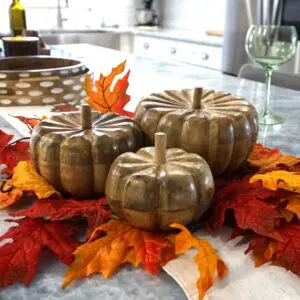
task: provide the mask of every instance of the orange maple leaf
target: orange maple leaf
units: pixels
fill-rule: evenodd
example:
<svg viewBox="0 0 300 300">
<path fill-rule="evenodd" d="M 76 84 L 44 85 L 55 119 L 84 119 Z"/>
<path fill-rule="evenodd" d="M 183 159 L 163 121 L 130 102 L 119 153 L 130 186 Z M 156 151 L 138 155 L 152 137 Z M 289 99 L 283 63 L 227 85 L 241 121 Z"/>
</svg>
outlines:
<svg viewBox="0 0 300 300">
<path fill-rule="evenodd" d="M 104 113 L 110 112 L 114 112 L 131 117 L 133 116 L 133 113 L 128 112 L 124 110 L 124 106 L 129 102 L 130 96 L 126 94 L 127 89 L 129 85 L 128 78 L 130 73 L 129 69 L 124 76 L 124 77 L 117 80 L 113 86 L 113 83 L 117 76 L 121 74 L 125 70 L 126 60 L 116 67 L 112 69 L 111 73 L 105 77 L 102 73 L 98 81 L 97 79 L 94 83 L 88 74 L 85 78 L 85 89 L 88 96 L 85 101 L 92 107 L 96 110 L 100 111 Z"/>
<path fill-rule="evenodd" d="M 88 276 L 92 274 L 98 273 L 102 274 L 105 279 L 109 278 L 116 269 L 121 265 L 125 263 L 130 263 L 135 267 L 141 264 L 148 271 L 155 275 L 167 261 L 175 257 L 174 247 L 169 240 L 161 235 L 148 232 L 134 227 L 124 221 L 112 220 L 98 227 L 95 232 L 101 231 L 107 234 L 103 237 L 82 245 L 77 248 L 74 253 L 75 259 L 66 274 L 64 280 L 62 287 L 66 288 L 75 278 Z"/>
<path fill-rule="evenodd" d="M 245 252 L 246 254 L 251 251 L 252 251 L 255 264 L 255 267 L 258 267 L 268 262 L 272 261 L 276 248 L 276 241 L 272 240 L 272 239 L 260 236 L 254 238 L 250 241 L 248 249 Z"/>
<path fill-rule="evenodd" d="M 275 191 L 279 189 L 282 189 L 293 192 L 300 193 L 300 173 L 278 170 L 280 171 L 273 171 L 263 174 L 257 174 L 251 177 L 250 182 L 250 184 L 255 182 L 261 180 L 264 187 L 270 190 L 274 190 Z"/>
<path fill-rule="evenodd" d="M 276 162 L 280 157 L 280 151 L 278 148 L 274 149 L 267 148 L 260 144 L 256 144 L 253 150 L 249 156 L 248 158 L 248 162 L 252 165 L 258 167 L 263 167 L 272 163 Z"/>
<path fill-rule="evenodd" d="M 198 254 L 194 258 L 197 265 L 200 273 L 200 277 L 197 282 L 197 286 L 199 293 L 199 299 L 203 299 L 206 292 L 214 283 L 215 275 L 217 273 L 219 278 L 222 279 L 227 275 L 228 269 L 222 259 L 217 255 L 215 251 L 210 244 L 206 240 L 202 240 L 196 237 L 193 237 L 189 231 L 183 226 L 179 224 L 172 224 L 170 227 L 180 229 L 181 231 L 175 238 L 175 249 L 176 255 L 182 254 L 188 250 L 193 247 L 198 250 Z"/>
<path fill-rule="evenodd" d="M 300 164 L 300 158 L 290 155 L 281 155 L 278 159 L 271 163 L 262 167 L 260 170 L 262 172 L 275 170 L 279 168 L 285 168 L 290 171 L 290 167 L 292 167 L 298 164 Z"/>
<path fill-rule="evenodd" d="M 300 195 L 294 194 L 293 194 L 290 196 L 281 200 L 286 201 L 287 201 L 287 204 L 285 208 L 286 210 L 291 212 L 295 214 L 296 214 L 297 218 L 300 219 Z"/>
<path fill-rule="evenodd" d="M 12 205 L 18 201 L 22 196 L 23 195 L 23 191 L 19 189 L 16 189 L 11 186 L 11 180 L 9 180 L 7 181 L 2 183 L 0 195 L 0 209 L 3 209 L 8 207 Z"/>
</svg>

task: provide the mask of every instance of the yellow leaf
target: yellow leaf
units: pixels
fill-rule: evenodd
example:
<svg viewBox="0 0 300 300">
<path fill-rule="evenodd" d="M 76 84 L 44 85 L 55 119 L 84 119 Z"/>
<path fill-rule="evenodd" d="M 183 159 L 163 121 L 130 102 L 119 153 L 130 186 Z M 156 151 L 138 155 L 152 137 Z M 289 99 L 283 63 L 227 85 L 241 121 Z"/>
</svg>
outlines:
<svg viewBox="0 0 300 300">
<path fill-rule="evenodd" d="M 60 194 L 56 190 L 41 177 L 36 171 L 31 161 L 20 161 L 14 169 L 12 179 L 12 185 L 16 188 L 25 191 L 31 191 L 36 194 L 38 198 L 48 198 L 55 194 Z"/>
<path fill-rule="evenodd" d="M 105 236 L 94 241 L 81 245 L 74 251 L 75 259 L 66 274 L 64 280 L 62 287 L 65 288 L 76 278 L 88 276 L 95 273 L 101 273 L 105 279 L 109 278 L 116 269 L 121 265 L 125 263 L 130 263 L 135 267 L 142 264 L 146 270 L 153 274 L 157 273 L 162 265 L 166 263 L 166 256 L 169 260 L 175 257 L 174 248 L 169 240 L 158 234 L 151 233 L 144 230 L 133 227 L 124 221 L 116 220 L 111 221 L 98 227 L 97 232 L 101 231 L 106 233 Z"/>
<path fill-rule="evenodd" d="M 198 267 L 200 273 L 200 277 L 197 282 L 197 286 L 199 293 L 199 299 L 203 299 L 206 292 L 213 284 L 217 272 L 219 278 L 222 279 L 228 274 L 228 270 L 225 264 L 222 259 L 218 256 L 213 248 L 206 240 L 202 240 L 196 237 L 193 237 L 189 231 L 183 226 L 179 224 L 172 224 L 170 227 L 180 229 L 181 231 L 175 238 L 175 251 L 177 255 L 185 252 L 192 247 L 196 248 L 198 252 L 194 259 Z"/>
<path fill-rule="evenodd" d="M 284 171 L 273 171 L 265 174 L 258 174 L 253 176 L 250 180 L 250 184 L 258 181 L 261 180 L 264 187 L 268 189 L 276 191 L 276 190 L 280 188 L 286 190 L 298 193 L 300 193 L 300 173 Z"/>
</svg>

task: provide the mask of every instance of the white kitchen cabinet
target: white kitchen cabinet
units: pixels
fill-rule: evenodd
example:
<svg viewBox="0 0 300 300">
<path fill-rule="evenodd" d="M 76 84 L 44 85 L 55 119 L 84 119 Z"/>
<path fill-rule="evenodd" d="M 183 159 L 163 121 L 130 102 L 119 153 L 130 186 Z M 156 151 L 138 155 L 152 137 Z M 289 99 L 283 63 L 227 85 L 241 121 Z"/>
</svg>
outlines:
<svg viewBox="0 0 300 300">
<path fill-rule="evenodd" d="M 205 44 L 187 42 L 175 40 L 160 38 L 145 36 L 140 36 L 136 35 L 134 38 L 133 47 L 133 53 L 136 55 L 144 55 L 163 58 L 173 60 L 189 63 L 210 68 L 219 70 L 221 69 L 222 51 L 222 46 L 203 45 Z"/>
</svg>

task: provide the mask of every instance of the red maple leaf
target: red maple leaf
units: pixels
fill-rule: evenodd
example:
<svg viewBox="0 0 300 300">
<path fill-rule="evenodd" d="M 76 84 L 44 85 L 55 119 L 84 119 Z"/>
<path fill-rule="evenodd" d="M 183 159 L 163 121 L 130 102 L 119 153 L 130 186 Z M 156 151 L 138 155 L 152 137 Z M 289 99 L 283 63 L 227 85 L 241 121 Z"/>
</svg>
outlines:
<svg viewBox="0 0 300 300">
<path fill-rule="evenodd" d="M 215 230 L 222 228 L 225 222 L 226 212 L 232 210 L 234 214 L 235 221 L 238 228 L 244 230 L 249 229 L 261 235 L 273 238 L 281 241 L 281 236 L 276 230 L 276 226 L 283 215 L 262 200 L 273 197 L 277 194 L 273 191 L 262 188 L 260 184 L 249 185 L 249 176 L 245 176 L 241 181 L 234 179 L 227 185 L 216 193 L 216 201 L 213 206 L 213 216 L 210 222 L 211 226 Z"/>
<path fill-rule="evenodd" d="M 26 285 L 29 285 L 37 270 L 41 250 L 46 247 L 58 256 L 60 260 L 66 264 L 70 264 L 73 260 L 72 254 L 79 244 L 74 238 L 74 236 L 78 230 L 78 226 L 67 222 L 55 222 L 49 223 L 41 219 L 34 219 L 26 218 L 16 221 L 20 226 L 10 228 L 9 231 L 0 238 L 0 242 L 6 239 L 13 239 L 13 243 L 8 243 L 1 247 L 0 248 L 0 287 L 3 288 L 15 283 L 22 282 Z"/>
<path fill-rule="evenodd" d="M 246 254 L 252 250 L 255 261 L 256 266 L 260 266 L 262 264 L 270 261 L 277 265 L 284 267 L 288 270 L 291 270 L 294 274 L 300 275 L 300 224 L 289 224 L 285 224 L 285 225 L 278 229 L 278 231 L 282 237 L 282 241 L 276 241 L 267 237 L 258 236 L 258 235 L 253 236 L 250 241 L 249 246 L 245 253 Z"/>
<path fill-rule="evenodd" d="M 13 116 L 22 122 L 26 125 L 30 132 L 32 132 L 32 131 L 36 125 L 40 122 L 41 119 L 37 118 L 30 118 L 22 116 Z"/>
<path fill-rule="evenodd" d="M 88 235 L 97 227 L 102 224 L 107 222 L 110 218 L 111 212 L 106 203 L 106 198 L 101 198 L 98 200 L 85 200 L 63 199 L 45 199 L 37 200 L 32 207 L 28 209 L 14 213 L 13 216 L 26 216 L 31 218 L 35 218 L 46 217 L 54 221 L 68 220 L 76 218 L 80 218 L 88 220 L 89 231 Z"/>
<path fill-rule="evenodd" d="M 7 134 L 1 130 L 0 131 L 0 164 L 2 164 L 6 165 L 6 169 L 5 167 L 1 172 L 3 174 L 7 174 L 11 175 L 13 170 L 13 169 L 19 161 L 25 160 L 29 160 L 30 158 L 29 147 L 29 142 L 22 141 L 22 139 L 14 142 L 11 142 L 12 138 L 13 140 L 14 135 L 11 135 Z"/>
</svg>

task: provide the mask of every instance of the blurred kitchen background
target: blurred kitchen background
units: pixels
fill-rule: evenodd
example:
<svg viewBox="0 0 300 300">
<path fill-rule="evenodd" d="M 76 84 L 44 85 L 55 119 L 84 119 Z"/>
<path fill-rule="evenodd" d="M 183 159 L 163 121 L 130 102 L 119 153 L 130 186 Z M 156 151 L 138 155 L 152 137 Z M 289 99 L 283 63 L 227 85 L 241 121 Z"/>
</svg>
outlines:
<svg viewBox="0 0 300 300">
<path fill-rule="evenodd" d="M 27 29 L 38 30 L 46 43 L 50 45 L 63 44 L 87 43 L 132 53 L 136 55 L 143 55 L 188 63 L 223 71 L 228 74 L 237 75 L 241 66 L 249 61 L 244 48 L 245 34 L 250 23 L 266 23 L 270 21 L 270 11 L 277 17 L 271 22 L 281 24 L 300 24 L 300 0 L 157 0 L 152 1 L 142 0 L 87 0 L 83 1 L 73 0 L 20 0 L 26 10 Z M 9 34 L 9 21 L 8 10 L 11 0 L 0 0 L 0 36 Z M 280 69 L 287 73 L 300 73 L 299 58 L 299 46 L 294 59 Z M 279 17 L 276 10 L 283 12 Z"/>
</svg>

